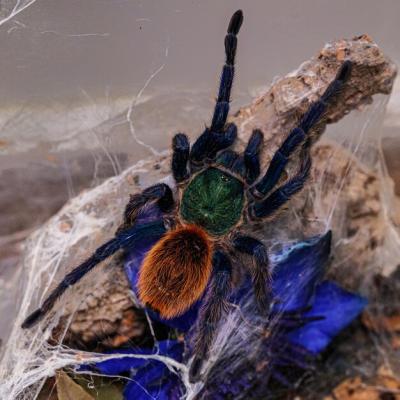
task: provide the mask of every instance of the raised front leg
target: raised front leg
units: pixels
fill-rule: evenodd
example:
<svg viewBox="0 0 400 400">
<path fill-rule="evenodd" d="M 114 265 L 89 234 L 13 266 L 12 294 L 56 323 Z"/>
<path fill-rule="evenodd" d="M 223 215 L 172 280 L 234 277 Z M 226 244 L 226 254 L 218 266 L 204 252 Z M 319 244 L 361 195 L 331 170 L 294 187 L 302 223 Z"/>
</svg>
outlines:
<svg viewBox="0 0 400 400">
<path fill-rule="evenodd" d="M 229 110 L 229 106 L 235 68 L 234 65 L 237 46 L 237 36 L 243 21 L 243 14 L 240 9 L 231 18 L 225 38 L 225 52 L 226 60 L 222 70 L 219 89 L 215 107 L 210 128 L 206 128 L 202 135 L 196 141 L 193 145 L 190 154 L 190 158 L 191 164 L 195 167 L 200 164 L 207 158 L 214 158 L 217 152 L 230 146 L 236 138 L 237 134 L 236 126 L 232 124 L 225 126 Z"/>
</svg>

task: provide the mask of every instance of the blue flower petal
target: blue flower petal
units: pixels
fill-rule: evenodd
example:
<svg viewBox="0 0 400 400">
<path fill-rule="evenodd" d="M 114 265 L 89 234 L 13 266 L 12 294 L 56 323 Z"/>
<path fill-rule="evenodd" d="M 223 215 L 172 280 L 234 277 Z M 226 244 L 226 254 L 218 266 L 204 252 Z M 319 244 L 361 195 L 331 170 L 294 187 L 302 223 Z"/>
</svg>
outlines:
<svg viewBox="0 0 400 400">
<path fill-rule="evenodd" d="M 141 399 L 160 399 L 177 400 L 181 398 L 181 384 L 177 375 L 172 372 L 161 362 L 156 361 L 150 363 L 145 367 L 133 373 L 131 377 L 133 379 L 127 385 L 124 390 L 124 400 Z"/>
<path fill-rule="evenodd" d="M 123 393 L 124 397 L 124 400 L 155 400 L 153 399 L 162 400 L 179 400 L 181 397 L 180 391 L 178 387 L 179 383 L 178 382 L 177 377 L 170 373 L 170 377 L 164 380 L 160 383 L 156 385 L 144 386 L 140 383 L 134 377 L 126 386 Z"/>
<path fill-rule="evenodd" d="M 323 319 L 310 322 L 300 328 L 293 331 L 288 334 L 289 340 L 293 343 L 299 345 L 316 354 L 324 350 L 335 336 L 355 319 L 363 310 L 367 304 L 367 300 L 362 297 L 344 290 L 333 282 L 325 281 L 317 287 L 315 295 L 314 303 L 310 311 L 304 313 L 304 317 L 324 317 Z"/>
<path fill-rule="evenodd" d="M 138 368 L 144 365 L 148 360 L 144 358 L 123 357 L 121 358 L 114 358 L 94 364 L 94 365 L 89 366 L 89 370 L 94 368 L 103 374 L 110 375 L 115 375 L 123 373 L 133 368 Z M 153 349 L 149 349 L 143 348 L 136 349 L 132 348 L 133 349 L 122 349 L 114 351 L 109 354 L 136 354 L 140 355 L 151 354 L 153 353 Z"/>
<path fill-rule="evenodd" d="M 316 286 L 324 276 L 326 263 L 329 257 L 331 242 L 331 232 L 329 231 L 325 235 L 309 239 L 298 243 L 287 252 L 277 258 L 275 267 L 272 276 L 272 285 L 274 298 L 277 302 L 274 307 L 275 312 L 301 310 L 306 308 L 312 304 L 314 292 Z"/>
<path fill-rule="evenodd" d="M 153 361 L 152 359 L 145 358 L 125 357 L 120 358 L 114 358 L 102 362 L 96 363 L 93 367 L 103 374 L 110 375 L 117 375 L 131 370 L 135 368 L 140 368 Z M 112 352 L 117 354 L 144 355 L 157 354 L 167 356 L 181 362 L 183 353 L 183 344 L 175 340 L 166 340 L 158 342 L 158 348 L 148 349 L 150 348 L 140 348 L 122 349 Z"/>
</svg>

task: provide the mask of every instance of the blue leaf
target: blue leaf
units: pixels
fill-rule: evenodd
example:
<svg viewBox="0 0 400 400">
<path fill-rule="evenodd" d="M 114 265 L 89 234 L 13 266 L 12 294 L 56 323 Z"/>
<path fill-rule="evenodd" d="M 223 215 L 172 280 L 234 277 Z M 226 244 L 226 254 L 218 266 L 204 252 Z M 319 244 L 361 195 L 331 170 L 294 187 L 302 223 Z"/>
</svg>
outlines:
<svg viewBox="0 0 400 400">
<path fill-rule="evenodd" d="M 336 335 L 353 321 L 363 310 L 367 304 L 367 300 L 360 296 L 351 293 L 341 288 L 333 282 L 325 281 L 317 287 L 315 295 L 314 303 L 310 311 L 304 313 L 304 317 L 324 317 L 323 319 L 310 322 L 298 329 L 289 333 L 288 336 L 290 341 L 303 347 L 315 354 L 319 353 L 325 349 Z"/>
<path fill-rule="evenodd" d="M 324 276 L 326 263 L 329 257 L 331 241 L 331 232 L 329 231 L 323 236 L 317 237 L 298 243 L 287 252 L 276 259 L 277 263 L 273 271 L 272 278 L 272 285 L 274 298 L 277 302 L 274 307 L 275 312 L 301 310 L 306 308 L 312 304 L 314 294 L 316 286 Z"/>
</svg>

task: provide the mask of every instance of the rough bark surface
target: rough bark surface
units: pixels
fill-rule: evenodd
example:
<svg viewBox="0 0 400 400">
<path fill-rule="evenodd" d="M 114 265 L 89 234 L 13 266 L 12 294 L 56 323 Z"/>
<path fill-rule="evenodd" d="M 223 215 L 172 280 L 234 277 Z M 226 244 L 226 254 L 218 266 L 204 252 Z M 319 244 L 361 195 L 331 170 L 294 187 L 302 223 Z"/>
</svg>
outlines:
<svg viewBox="0 0 400 400">
<path fill-rule="evenodd" d="M 379 194 L 379 181 L 374 173 L 362 165 L 340 146 L 333 143 L 322 142 L 315 145 L 313 151 L 313 178 L 307 188 L 290 204 L 288 212 L 279 216 L 276 223 L 257 228 L 256 234 L 269 244 L 275 244 L 288 239 L 294 240 L 326 230 L 325 222 L 333 204 L 336 204 L 329 226 L 340 241 L 335 242 L 334 252 L 337 268 L 344 268 L 355 277 L 347 286 L 357 281 L 360 271 L 376 259 L 383 236 L 383 219 Z M 301 65 L 296 71 L 276 81 L 266 93 L 247 107 L 240 109 L 232 119 L 238 125 L 240 140 L 238 146 L 242 146 L 254 128 L 261 128 L 265 134 L 266 142 L 262 159 L 265 167 L 273 153 L 311 102 L 315 101 L 334 77 L 343 59 L 351 59 L 354 63 L 351 79 L 341 95 L 341 100 L 329 108 L 323 121 L 316 131 L 316 137 L 320 136 L 327 124 L 336 122 L 350 112 L 372 101 L 372 96 L 379 93 L 389 94 L 396 74 L 395 66 L 369 37 L 365 35 L 349 40 L 340 40 L 326 45 L 317 55 Z M 104 241 L 112 237 L 121 220 L 124 206 L 131 194 L 169 175 L 169 157 L 145 160 L 118 176 L 107 180 L 103 184 L 72 199 L 47 223 L 29 238 L 24 259 L 25 268 L 31 268 L 32 252 L 40 238 L 44 248 L 57 247 L 57 243 L 68 243 L 64 253 L 59 255 L 61 260 L 53 285 Z M 135 307 L 135 303 L 123 271 L 120 255 L 105 262 L 66 293 L 56 308 L 65 318 L 75 311 L 69 330 L 69 338 L 87 343 L 99 341 L 108 346 L 118 346 L 129 340 L 143 335 L 146 328 L 145 320 Z M 42 262 L 40 253 L 36 258 L 36 262 Z"/>
</svg>

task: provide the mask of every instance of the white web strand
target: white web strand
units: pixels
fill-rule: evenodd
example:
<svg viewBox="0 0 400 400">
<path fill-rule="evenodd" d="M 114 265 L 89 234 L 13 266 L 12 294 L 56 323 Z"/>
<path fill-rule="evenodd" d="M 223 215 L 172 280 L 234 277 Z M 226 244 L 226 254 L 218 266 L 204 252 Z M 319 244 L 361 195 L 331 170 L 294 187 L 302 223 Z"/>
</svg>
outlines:
<svg viewBox="0 0 400 400">
<path fill-rule="evenodd" d="M 166 64 L 166 61 L 161 65 L 151 74 L 137 94 L 132 100 L 130 105 L 126 114 L 126 118 L 129 125 L 130 132 L 132 136 L 137 143 L 150 151 L 154 155 L 158 156 L 164 153 L 158 151 L 152 146 L 146 143 L 137 136 L 135 129 L 133 117 L 134 111 L 141 99 L 144 92 L 150 84 L 153 79 L 163 70 Z M 169 44 L 166 45 L 164 56 L 166 60 L 168 58 L 169 50 Z M 169 37 L 167 41 L 169 42 Z"/>
<path fill-rule="evenodd" d="M 38 0 L 17 0 L 14 5 L 12 9 L 8 12 L 7 2 L 5 1 L 0 1 L 0 6 L 5 8 L 6 14 L 1 20 L 0 18 L 0 26 L 11 20 L 26 9 L 34 4 Z M 3 10 L 2 15 L 4 12 Z"/>
</svg>

